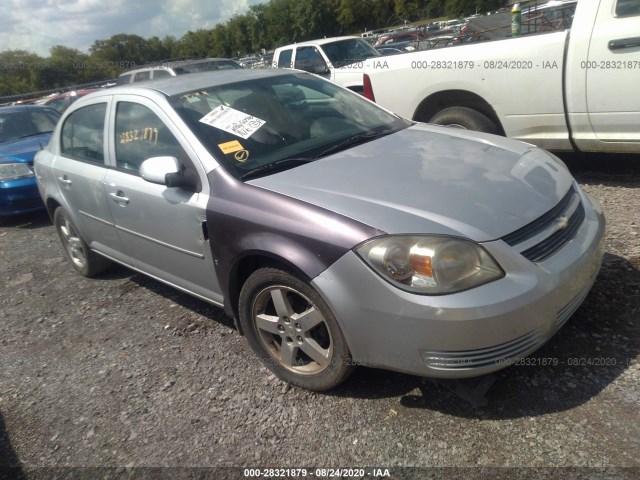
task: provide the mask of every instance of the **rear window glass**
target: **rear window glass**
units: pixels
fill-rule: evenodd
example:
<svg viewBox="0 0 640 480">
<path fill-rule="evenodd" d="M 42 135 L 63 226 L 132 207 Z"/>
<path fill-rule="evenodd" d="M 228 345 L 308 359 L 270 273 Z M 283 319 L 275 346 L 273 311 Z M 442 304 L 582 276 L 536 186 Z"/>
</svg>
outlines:
<svg viewBox="0 0 640 480">
<path fill-rule="evenodd" d="M 130 83 L 132 74 L 125 74 L 127 75 L 122 75 L 117 78 L 116 83 L 119 85 L 126 84 Z"/>
<path fill-rule="evenodd" d="M 292 51 L 290 48 L 289 50 L 285 50 L 280 53 L 277 66 L 279 68 L 291 68 Z"/>
<path fill-rule="evenodd" d="M 82 108 L 72 113 L 66 120 L 62 129 L 62 136 L 61 149 L 63 155 L 79 160 L 102 164 L 104 163 L 104 125 L 106 109 L 106 103 L 101 103 Z"/>
<path fill-rule="evenodd" d="M 156 79 L 166 78 L 171 76 L 170 72 L 166 70 L 155 70 L 153 74 L 153 78 Z"/>
<path fill-rule="evenodd" d="M 140 72 L 136 73 L 134 80 L 136 82 L 145 81 L 150 79 L 150 71 L 142 71 L 144 72 Z"/>
</svg>

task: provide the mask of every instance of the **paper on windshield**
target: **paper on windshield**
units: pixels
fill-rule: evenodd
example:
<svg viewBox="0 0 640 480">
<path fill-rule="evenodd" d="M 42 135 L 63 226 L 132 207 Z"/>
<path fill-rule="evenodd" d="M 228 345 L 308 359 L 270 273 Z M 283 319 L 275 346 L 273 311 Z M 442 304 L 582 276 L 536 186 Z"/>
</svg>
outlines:
<svg viewBox="0 0 640 480">
<path fill-rule="evenodd" d="M 266 123 L 264 120 L 258 118 L 227 106 L 221 105 L 210 112 L 198 121 L 225 131 L 242 138 L 247 139 Z"/>
</svg>

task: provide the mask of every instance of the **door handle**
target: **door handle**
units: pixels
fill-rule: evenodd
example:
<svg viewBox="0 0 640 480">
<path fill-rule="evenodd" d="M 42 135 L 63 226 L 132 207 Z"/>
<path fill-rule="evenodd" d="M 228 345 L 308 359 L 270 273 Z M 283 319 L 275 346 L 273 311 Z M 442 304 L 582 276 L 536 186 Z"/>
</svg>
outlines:
<svg viewBox="0 0 640 480">
<path fill-rule="evenodd" d="M 119 189 L 116 193 L 112 192 L 109 193 L 109 195 L 114 201 L 122 206 L 126 206 L 129 202 L 129 198 L 125 196 L 124 192 L 120 191 Z"/>
<path fill-rule="evenodd" d="M 612 40 L 608 42 L 608 48 L 613 51 L 618 50 L 637 47 L 640 47 L 640 37 L 632 37 L 634 38 L 629 38 Z"/>
<path fill-rule="evenodd" d="M 66 175 L 62 175 L 64 176 L 58 178 L 59 182 L 66 188 L 68 189 L 72 185 L 72 181 L 68 179 Z"/>
</svg>

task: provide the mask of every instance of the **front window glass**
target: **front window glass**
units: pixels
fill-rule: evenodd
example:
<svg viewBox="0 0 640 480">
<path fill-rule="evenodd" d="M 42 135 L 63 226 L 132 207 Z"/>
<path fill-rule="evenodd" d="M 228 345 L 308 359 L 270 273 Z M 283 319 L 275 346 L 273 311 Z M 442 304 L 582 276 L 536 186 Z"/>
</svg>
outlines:
<svg viewBox="0 0 640 480">
<path fill-rule="evenodd" d="M 142 162 L 152 157 L 165 156 L 170 156 L 180 159 L 184 159 L 186 155 L 179 143 L 161 119 L 152 111 L 144 105 L 130 102 L 119 102 L 116 110 L 115 131 L 115 141 L 116 165 L 120 168 L 132 172 L 137 173 Z"/>
<path fill-rule="evenodd" d="M 382 55 L 366 41 L 359 39 L 346 39 L 322 45 L 323 50 L 335 68 L 343 66 L 373 57 Z"/>
<path fill-rule="evenodd" d="M 316 72 L 320 72 L 327 67 L 325 61 L 315 47 L 301 47 L 297 49 L 294 68 L 314 73 Z"/>
<path fill-rule="evenodd" d="M 635 16 L 640 15 L 640 1 L 636 0 L 618 0 L 616 6 L 616 16 L 621 17 L 631 16 Z"/>
<path fill-rule="evenodd" d="M 81 108 L 72 113 L 66 120 L 62 128 L 62 139 L 61 146 L 62 154 L 71 158 L 87 162 L 104 164 L 104 125 L 106 109 L 106 103 L 101 103 Z"/>
<path fill-rule="evenodd" d="M 232 174 L 244 179 L 264 175 L 305 163 L 407 127 L 408 122 L 385 111 L 359 96 L 318 77 L 292 73 L 208 88 L 171 97 L 172 105 L 214 157 L 218 158 Z"/>
</svg>

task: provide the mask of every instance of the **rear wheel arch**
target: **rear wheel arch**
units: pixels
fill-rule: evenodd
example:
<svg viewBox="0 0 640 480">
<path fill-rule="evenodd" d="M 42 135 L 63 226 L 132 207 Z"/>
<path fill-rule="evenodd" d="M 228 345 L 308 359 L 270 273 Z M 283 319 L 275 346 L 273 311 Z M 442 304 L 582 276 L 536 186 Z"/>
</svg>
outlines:
<svg viewBox="0 0 640 480">
<path fill-rule="evenodd" d="M 496 128 L 496 133 L 504 136 L 505 133 L 497 114 L 488 102 L 477 94 L 463 90 L 448 90 L 435 93 L 426 98 L 420 103 L 413 116 L 413 120 L 423 122 L 431 122 L 434 117 L 439 113 L 447 109 L 455 107 L 461 107 L 473 110 L 487 118 Z"/>
<path fill-rule="evenodd" d="M 55 212 L 56 209 L 62 205 L 58 202 L 58 201 L 51 197 L 46 200 L 45 206 L 49 216 L 52 221 L 54 220 L 54 216 Z"/>
<path fill-rule="evenodd" d="M 87 277 L 92 277 L 106 270 L 112 265 L 111 261 L 95 252 L 90 248 L 81 235 L 69 214 L 63 207 L 59 206 L 54 210 L 53 220 L 54 226 L 72 267 L 81 275 Z"/>
</svg>

